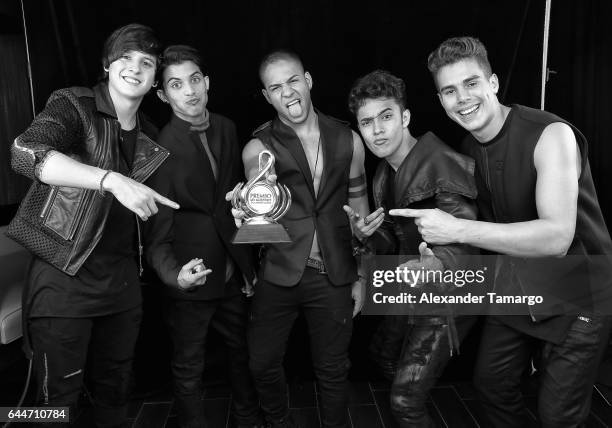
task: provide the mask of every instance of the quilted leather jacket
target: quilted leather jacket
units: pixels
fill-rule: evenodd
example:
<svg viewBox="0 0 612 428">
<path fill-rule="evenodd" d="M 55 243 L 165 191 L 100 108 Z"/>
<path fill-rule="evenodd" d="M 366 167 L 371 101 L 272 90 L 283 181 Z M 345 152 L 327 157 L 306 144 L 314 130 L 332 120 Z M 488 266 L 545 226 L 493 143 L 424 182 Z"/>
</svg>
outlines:
<svg viewBox="0 0 612 428">
<path fill-rule="evenodd" d="M 36 255 L 69 275 L 75 275 L 101 238 L 114 196 L 108 192 L 103 195 L 96 190 L 47 185 L 38 180 L 39 174 L 50 151 L 59 151 L 83 163 L 108 170 L 117 170 L 120 160 L 120 124 L 116 116 L 106 83 L 101 83 L 92 89 L 76 87 L 55 91 L 50 97 L 44 109 L 25 132 L 16 138 L 11 148 L 13 170 L 34 180 L 15 217 L 9 226 L 7 235 L 18 242 Z M 129 177 L 143 183 L 162 163 L 170 153 L 151 139 L 156 137 L 156 129 L 139 113 L 137 117 L 138 132 L 133 164 Z M 143 253 L 139 234 L 139 254 Z"/>
</svg>

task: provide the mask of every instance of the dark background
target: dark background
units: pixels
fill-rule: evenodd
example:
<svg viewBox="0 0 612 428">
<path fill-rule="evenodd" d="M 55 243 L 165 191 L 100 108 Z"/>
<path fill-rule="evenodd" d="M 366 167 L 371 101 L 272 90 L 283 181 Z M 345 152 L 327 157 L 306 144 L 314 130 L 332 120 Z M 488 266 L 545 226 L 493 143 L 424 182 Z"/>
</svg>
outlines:
<svg viewBox="0 0 612 428">
<path fill-rule="evenodd" d="M 374 0 L 349 2 L 322 0 L 301 1 L 281 0 L 258 1 L 132 0 L 81 1 L 69 0 L 0 0 L 0 226 L 10 219 L 28 184 L 9 170 L 8 149 L 15 136 L 22 132 L 32 119 L 32 110 L 39 112 L 52 90 L 65 86 L 94 84 L 102 71 L 100 56 L 105 38 L 117 27 L 132 22 L 147 24 L 155 29 L 164 43 L 189 43 L 202 51 L 211 83 L 209 108 L 236 121 L 243 144 L 248 140 L 251 130 L 273 117 L 274 112 L 261 96 L 257 73 L 258 58 L 272 48 L 287 47 L 298 51 L 314 81 L 312 96 L 315 105 L 325 113 L 353 122 L 345 104 L 348 90 L 356 78 L 376 68 L 384 68 L 403 78 L 407 84 L 408 104 L 412 114 L 411 131 L 417 136 L 431 129 L 451 145 L 457 147 L 464 132 L 446 117 L 438 101 L 432 80 L 426 68 L 427 54 L 447 37 L 470 34 L 480 38 L 488 48 L 490 61 L 501 82 L 500 98 L 504 102 L 539 107 L 545 0 L 402 1 Z M 547 87 L 546 109 L 568 119 L 584 132 L 590 144 L 589 157 L 602 208 L 609 225 L 612 213 L 612 194 L 605 188 L 611 174 L 612 108 L 612 3 L 608 0 L 552 0 L 552 8 L 548 67 L 555 71 Z M 143 102 L 143 109 L 161 127 L 168 118 L 170 110 L 150 93 Z M 33 90 L 31 95 L 22 18 L 22 3 L 25 14 Z M 154 349 L 155 329 L 150 326 L 151 342 L 140 351 L 146 355 Z M 356 336 L 354 346 L 363 350 L 367 342 L 366 333 Z M 371 173 L 376 162 L 368 152 L 367 167 Z M 157 349 L 166 349 L 163 341 Z"/>
<path fill-rule="evenodd" d="M 117 27 L 134 21 L 153 26 L 164 43 L 191 43 L 203 52 L 211 82 L 209 108 L 232 118 L 237 123 L 242 140 L 246 142 L 251 130 L 274 115 L 262 97 L 256 71 L 259 57 L 274 47 L 290 47 L 298 52 L 314 78 L 313 101 L 319 109 L 338 118 L 352 120 L 346 106 L 346 96 L 354 79 L 376 68 L 385 68 L 406 80 L 412 118 L 411 129 L 416 136 L 430 129 L 455 147 L 464 132 L 446 117 L 438 102 L 432 80 L 426 68 L 426 56 L 445 38 L 458 35 L 478 36 L 488 48 L 491 63 L 500 80 L 502 101 L 539 107 L 544 11 L 545 0 L 475 1 L 340 1 L 318 0 L 305 1 L 275 0 L 259 1 L 129 0 L 82 1 L 70 0 L 23 0 L 30 52 L 35 110 L 40 111 L 51 91 L 62 86 L 94 84 L 101 72 L 100 56 L 104 39 Z M 547 87 L 546 108 L 576 124 L 590 141 L 590 158 L 601 204 L 607 219 L 612 215 L 612 195 L 604 190 L 611 157 L 612 83 L 612 2 L 605 0 L 553 0 L 552 5 L 549 53 L 549 67 L 555 71 Z M 0 158 L 0 206 L 18 202 L 22 194 L 7 166 L 6 154 L 12 139 L 26 127 L 31 117 L 20 0 L 1 0 L 0 5 Z M 167 119 L 169 110 L 151 94 L 144 101 L 144 109 L 161 127 Z M 368 157 L 369 171 L 374 162 Z"/>
</svg>

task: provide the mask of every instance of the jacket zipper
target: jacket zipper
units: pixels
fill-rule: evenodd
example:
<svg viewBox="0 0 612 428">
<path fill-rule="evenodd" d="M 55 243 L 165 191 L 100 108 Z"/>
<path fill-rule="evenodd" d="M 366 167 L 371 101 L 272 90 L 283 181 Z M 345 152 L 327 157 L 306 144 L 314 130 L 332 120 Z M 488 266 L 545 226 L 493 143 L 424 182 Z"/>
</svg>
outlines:
<svg viewBox="0 0 612 428">
<path fill-rule="evenodd" d="M 44 396 L 44 404 L 47 405 L 49 404 L 48 380 L 49 376 L 48 369 L 47 352 L 43 353 L 44 365 L 44 369 L 45 371 L 43 383 L 42 387 Z"/>
<path fill-rule="evenodd" d="M 90 190 L 85 190 L 85 194 L 80 205 L 77 210 L 75 216 L 75 220 L 74 220 L 68 235 L 68 240 L 73 240 L 77 230 L 81 224 L 81 221 L 85 214 L 87 210 L 88 204 L 91 199 L 92 191 Z"/>
<path fill-rule="evenodd" d="M 50 191 L 44 204 L 39 217 L 45 219 L 49 211 L 53 201 L 58 191 L 58 189 L 56 186 L 52 186 L 51 191 Z"/>
<path fill-rule="evenodd" d="M 164 151 L 160 153 L 158 150 L 156 155 L 138 169 L 131 172 L 130 177 L 133 178 L 137 172 L 142 170 L 146 168 L 150 168 L 150 171 L 145 174 L 139 182 L 144 183 L 153 173 L 162 162 L 169 156 L 169 151 Z M 138 215 L 135 214 L 137 232 L 138 244 L 138 253 L 139 273 L 139 277 L 142 277 L 144 272 L 143 263 L 142 258 L 143 260 L 144 248 L 142 238 L 142 234 Z"/>
<path fill-rule="evenodd" d="M 137 234 L 138 242 L 138 251 L 139 273 L 139 277 L 142 277 L 144 269 L 143 268 L 143 264 L 142 260 L 143 256 L 143 249 L 141 231 L 140 227 L 139 218 L 137 214 L 134 214 L 136 221 Z"/>
</svg>

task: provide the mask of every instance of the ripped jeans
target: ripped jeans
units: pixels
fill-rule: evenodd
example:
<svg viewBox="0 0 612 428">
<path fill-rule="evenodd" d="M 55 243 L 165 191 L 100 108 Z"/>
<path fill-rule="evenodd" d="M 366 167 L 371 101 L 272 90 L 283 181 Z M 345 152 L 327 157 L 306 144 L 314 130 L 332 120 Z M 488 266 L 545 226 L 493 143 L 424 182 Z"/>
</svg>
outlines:
<svg viewBox="0 0 612 428">
<path fill-rule="evenodd" d="M 116 314 L 89 318 L 60 318 L 50 317 L 30 318 L 28 322 L 30 337 L 34 354 L 34 370 L 37 388 L 37 405 L 48 406 L 68 406 L 70 410 L 70 424 L 75 422 L 77 405 L 83 382 L 88 353 L 90 354 L 91 372 L 87 375 L 91 381 L 94 404 L 94 419 L 98 427 L 112 427 L 119 426 L 126 420 L 132 366 L 135 344 L 138 336 L 142 313 L 141 306 Z"/>
</svg>

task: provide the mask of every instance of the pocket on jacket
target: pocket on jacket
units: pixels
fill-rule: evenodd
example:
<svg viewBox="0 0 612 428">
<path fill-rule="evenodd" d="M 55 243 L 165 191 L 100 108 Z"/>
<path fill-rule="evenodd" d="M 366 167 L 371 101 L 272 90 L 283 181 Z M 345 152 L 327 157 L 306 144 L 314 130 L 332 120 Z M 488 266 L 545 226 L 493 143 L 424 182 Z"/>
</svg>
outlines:
<svg viewBox="0 0 612 428">
<path fill-rule="evenodd" d="M 93 191 L 85 189 L 61 186 L 54 189 L 50 195 L 48 200 L 41 214 L 43 217 L 43 225 L 65 240 L 72 240 L 84 214 L 87 204 L 88 197 Z"/>
</svg>

